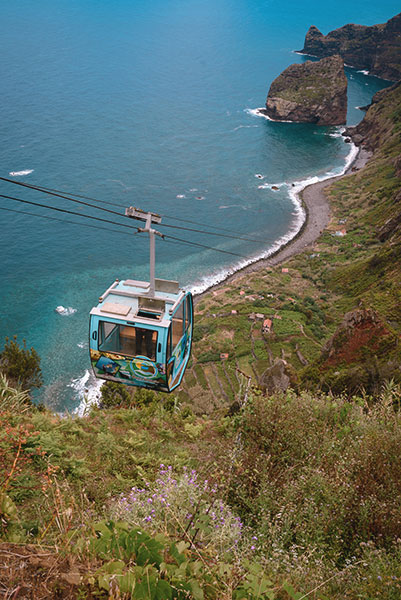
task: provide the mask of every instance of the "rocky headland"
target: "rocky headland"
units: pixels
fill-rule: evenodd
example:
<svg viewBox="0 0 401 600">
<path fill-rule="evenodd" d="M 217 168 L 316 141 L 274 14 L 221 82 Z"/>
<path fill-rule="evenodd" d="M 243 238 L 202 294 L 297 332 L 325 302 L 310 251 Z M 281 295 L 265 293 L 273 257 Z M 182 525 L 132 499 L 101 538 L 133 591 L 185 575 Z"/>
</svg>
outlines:
<svg viewBox="0 0 401 600">
<path fill-rule="evenodd" d="M 358 125 L 348 127 L 344 130 L 343 135 L 350 137 L 356 146 L 365 148 L 370 151 L 374 151 L 380 146 L 382 137 L 384 133 L 390 133 L 391 129 L 394 125 L 390 119 L 379 121 L 377 118 L 377 111 L 381 112 L 386 104 L 386 97 L 392 93 L 401 89 L 401 82 L 397 82 L 391 86 L 383 89 L 379 91 L 373 96 L 371 104 L 367 107 L 367 113 L 362 121 Z"/>
<path fill-rule="evenodd" d="M 312 25 L 307 32 L 303 49 L 298 52 L 320 57 L 326 57 L 336 55 L 340 55 L 346 63 L 359 69 L 368 70 L 370 74 L 394 81 L 401 79 L 401 12 L 384 24 L 369 26 L 349 24 L 323 35 L 318 28 Z"/>
<path fill-rule="evenodd" d="M 266 108 L 260 111 L 271 119 L 279 121 L 291 121 L 307 123 L 314 123 L 320 125 L 340 125 L 346 123 L 347 101 L 347 81 L 344 71 L 344 66 L 342 58 L 334 55 L 315 62 L 308 61 L 302 64 L 293 64 L 283 71 L 272 83 L 266 101 Z"/>
</svg>

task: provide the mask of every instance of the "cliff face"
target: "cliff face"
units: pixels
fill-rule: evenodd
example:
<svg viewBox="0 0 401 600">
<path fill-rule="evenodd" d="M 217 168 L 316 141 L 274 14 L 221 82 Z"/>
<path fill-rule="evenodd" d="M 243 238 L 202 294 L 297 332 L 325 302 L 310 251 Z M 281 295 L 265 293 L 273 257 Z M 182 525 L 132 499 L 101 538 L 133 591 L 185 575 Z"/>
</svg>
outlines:
<svg viewBox="0 0 401 600">
<path fill-rule="evenodd" d="M 391 176 L 399 182 L 401 178 L 401 81 L 392 86 L 376 93 L 364 118 L 356 127 L 347 128 L 345 134 L 350 135 L 355 144 L 363 147 L 375 153 L 379 152 L 384 145 L 386 149 L 386 163 L 391 169 Z M 377 230 L 379 239 L 383 242 L 389 240 L 393 246 L 399 246 L 401 255 L 401 188 L 396 185 L 386 196 L 390 202 L 391 209 L 386 219 Z"/>
<path fill-rule="evenodd" d="M 401 78 L 401 13 L 391 19 L 387 23 L 370 26 L 348 24 L 338 29 L 329 32 L 325 37 L 316 26 L 311 26 L 305 37 L 304 47 L 300 52 L 320 57 L 326 57 L 340 54 L 345 63 L 360 69 L 367 69 L 370 73 L 386 79 L 397 81 Z"/>
<path fill-rule="evenodd" d="M 340 263 L 333 255 L 331 270 L 326 268 L 331 262 L 326 258 L 325 284 L 327 289 L 340 294 L 354 308 L 344 316 L 337 330 L 324 346 L 320 358 L 306 367 L 304 381 L 318 381 L 323 388 L 338 391 L 345 389 L 350 393 L 362 388 L 366 390 L 378 389 L 386 379 L 401 381 L 401 348 L 400 343 L 401 321 L 401 139 L 401 82 L 376 94 L 361 124 L 346 130 L 356 144 L 371 151 L 373 155 L 363 170 L 336 182 L 329 188 L 328 193 L 334 207 L 334 218 L 338 224 L 339 218 L 347 220 L 347 234 L 336 251 L 344 252 L 346 243 L 350 245 L 348 259 Z"/>
<path fill-rule="evenodd" d="M 344 124 L 346 120 L 347 100 L 347 81 L 344 71 L 342 59 L 338 56 L 333 56 L 314 62 L 308 61 L 303 64 L 293 64 L 283 71 L 272 83 L 267 97 L 265 114 L 275 120 L 284 120 L 315 123 L 321 125 L 337 125 Z"/>
<path fill-rule="evenodd" d="M 394 114 L 400 110 L 396 103 L 401 97 L 401 81 L 378 92 L 374 95 L 366 114 L 361 122 L 356 127 L 349 127 L 345 130 L 344 135 L 349 135 L 357 146 L 362 146 L 370 151 L 374 151 L 380 148 L 394 133 L 394 124 L 393 115 L 389 110 L 394 110 Z"/>
</svg>

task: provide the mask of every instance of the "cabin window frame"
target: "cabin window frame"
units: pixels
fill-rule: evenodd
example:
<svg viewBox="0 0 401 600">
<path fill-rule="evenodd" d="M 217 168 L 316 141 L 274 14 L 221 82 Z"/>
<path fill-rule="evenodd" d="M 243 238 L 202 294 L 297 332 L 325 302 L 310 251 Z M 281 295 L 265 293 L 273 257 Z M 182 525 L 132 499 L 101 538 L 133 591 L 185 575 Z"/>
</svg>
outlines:
<svg viewBox="0 0 401 600">
<path fill-rule="evenodd" d="M 171 332 L 171 356 L 185 334 L 185 296 L 179 304 L 174 312 L 171 317 L 171 325 L 169 329 Z M 180 317 L 181 323 L 181 333 L 180 337 L 176 338 L 176 342 L 174 339 L 175 330 L 177 327 L 176 322 L 178 319 L 175 322 L 174 319 L 175 315 L 180 311 L 182 311 L 182 316 Z"/>
<path fill-rule="evenodd" d="M 105 353 L 118 354 L 130 359 L 139 356 L 146 356 L 147 359 L 153 362 L 157 362 L 157 346 L 159 338 L 159 330 L 136 323 L 127 323 L 108 321 L 101 318 L 98 325 L 98 351 Z M 126 348 L 121 349 L 121 338 L 128 337 L 121 335 L 121 330 L 124 328 L 135 329 L 135 353 L 127 352 Z M 137 344 L 137 329 L 151 332 L 152 336 L 151 342 L 152 348 L 152 352 L 151 356 L 147 356 L 146 351 L 146 338 L 142 337 L 141 347 L 141 351 L 145 345 L 145 353 L 137 353 L 136 342 Z M 107 341 L 109 337 L 115 333 L 116 328 L 118 328 L 118 340 L 120 348 L 109 349 L 100 347 Z M 107 336 L 104 335 L 104 325 L 112 325 L 113 327 Z"/>
</svg>

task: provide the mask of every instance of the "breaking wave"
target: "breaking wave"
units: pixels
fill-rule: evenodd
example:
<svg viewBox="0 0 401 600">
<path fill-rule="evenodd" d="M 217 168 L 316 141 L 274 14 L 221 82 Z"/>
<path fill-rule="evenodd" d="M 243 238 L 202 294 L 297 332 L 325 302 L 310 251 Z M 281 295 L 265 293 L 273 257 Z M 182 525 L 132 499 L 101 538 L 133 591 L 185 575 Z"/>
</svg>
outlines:
<svg viewBox="0 0 401 600">
<path fill-rule="evenodd" d="M 72 380 L 68 387 L 70 387 L 75 391 L 76 395 L 80 401 L 79 406 L 72 412 L 81 417 L 87 412 L 90 407 L 99 403 L 100 395 L 100 390 L 103 382 L 96 379 L 90 371 L 86 370 L 83 376 Z"/>
<path fill-rule="evenodd" d="M 288 232 L 282 236 L 272 245 L 257 255 L 241 261 L 229 268 L 202 278 L 196 283 L 191 288 L 192 293 L 196 295 L 203 292 L 217 284 L 222 282 L 231 275 L 249 265 L 266 258 L 274 254 L 293 239 L 299 232 L 305 221 L 306 217 L 300 194 L 308 186 L 331 178 L 340 176 L 346 173 L 355 159 L 358 153 L 358 148 L 351 142 L 349 152 L 345 160 L 344 166 L 338 169 L 334 169 L 320 176 L 310 176 L 300 181 L 271 183 L 265 183 L 258 188 L 270 188 L 274 187 L 281 188 L 286 187 L 288 195 L 294 204 L 293 219 L 292 223 Z M 221 206 L 218 208 L 228 208 L 228 206 Z"/>
<path fill-rule="evenodd" d="M 33 170 L 35 169 L 26 169 L 28 170 L 14 171 L 9 172 L 9 175 L 13 177 L 25 176 L 30 174 L 35 171 Z"/>
</svg>

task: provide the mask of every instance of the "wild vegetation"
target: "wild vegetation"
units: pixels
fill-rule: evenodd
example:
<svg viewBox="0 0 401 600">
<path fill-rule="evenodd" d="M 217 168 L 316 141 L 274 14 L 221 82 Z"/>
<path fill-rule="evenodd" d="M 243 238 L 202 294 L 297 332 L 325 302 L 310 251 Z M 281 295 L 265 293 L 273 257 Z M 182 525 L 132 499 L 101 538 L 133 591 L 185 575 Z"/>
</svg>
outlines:
<svg viewBox="0 0 401 600">
<path fill-rule="evenodd" d="M 133 392 L 113 383 L 103 385 L 101 406 L 89 408 L 85 417 L 60 416 L 32 403 L 28 389 L 41 384 L 39 356 L 15 340 L 7 340 L 0 356 L 0 594 L 5 598 L 130 599 L 313 600 L 398 600 L 401 596 L 401 493 L 400 280 L 400 125 L 401 87 L 393 89 L 368 111 L 369 132 L 363 134 L 375 157 L 363 170 L 334 182 L 329 191 L 333 209 L 332 222 L 313 248 L 282 265 L 244 277 L 203 297 L 197 306 L 193 359 L 182 390 L 171 397 L 142 390 Z"/>
<path fill-rule="evenodd" d="M 400 527 L 401 460 L 398 450 L 401 441 L 400 388 L 390 381 L 375 398 L 359 396 L 352 399 L 292 391 L 268 396 L 244 382 L 237 412 L 197 416 L 175 399 L 164 404 L 156 394 L 144 401 L 141 393 L 119 402 L 119 408 L 92 408 L 85 417 L 60 416 L 28 404 L 2 377 L 1 386 L 0 464 L 3 475 L 0 483 L 1 555 L 0 589 L 6 598 L 18 589 L 17 597 L 46 598 L 197 598 L 234 599 L 367 598 L 396 599 L 401 594 Z"/>
<path fill-rule="evenodd" d="M 383 383 L 391 378 L 401 382 L 401 259 L 401 84 L 385 92 L 380 92 L 381 100 L 372 105 L 357 131 L 363 139 L 363 145 L 373 152 L 373 157 L 364 168 L 335 181 L 327 191 L 331 203 L 332 217 L 329 225 L 313 247 L 283 264 L 238 278 L 228 286 L 221 286 L 201 299 L 197 306 L 196 325 L 197 329 L 191 373 L 185 380 L 180 399 L 195 404 L 201 412 L 233 400 L 238 389 L 237 368 L 260 385 L 270 388 L 272 367 L 282 358 L 286 363 L 284 371 L 294 389 L 320 389 L 351 395 L 362 392 L 377 393 Z M 263 329 L 265 319 L 271 320 L 270 330 Z"/>
</svg>

